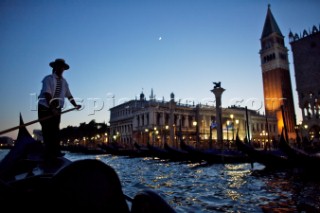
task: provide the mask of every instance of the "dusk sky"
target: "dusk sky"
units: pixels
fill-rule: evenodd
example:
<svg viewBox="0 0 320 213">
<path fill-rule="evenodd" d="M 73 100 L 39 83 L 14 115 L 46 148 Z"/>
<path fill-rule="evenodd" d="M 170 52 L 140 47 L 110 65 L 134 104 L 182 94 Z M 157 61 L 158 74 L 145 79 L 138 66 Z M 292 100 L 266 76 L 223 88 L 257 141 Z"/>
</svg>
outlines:
<svg viewBox="0 0 320 213">
<path fill-rule="evenodd" d="M 0 131 L 19 125 L 19 112 L 26 123 L 37 119 L 37 97 L 40 91 L 42 78 L 52 71 L 48 64 L 58 58 L 64 58 L 71 68 L 64 73 L 73 95 L 84 108 L 79 111 L 73 111 L 62 115 L 61 129 L 69 125 L 76 126 L 83 122 L 87 123 L 94 119 L 98 122 L 109 122 L 110 107 L 139 97 L 142 90 L 148 99 L 152 88 L 157 100 L 168 100 L 172 91 L 175 95 L 175 100 L 184 103 L 192 102 L 213 105 L 215 98 L 210 91 L 213 87 L 212 82 L 222 81 L 221 86 L 226 89 L 222 97 L 222 106 L 226 107 L 234 104 L 258 110 L 264 114 L 262 77 L 260 63 L 260 39 L 269 3 L 272 12 L 284 36 L 289 55 L 291 79 L 297 118 L 301 121 L 301 112 L 298 105 L 291 48 L 288 38 L 289 31 L 300 34 L 305 29 L 310 30 L 313 25 L 320 26 L 320 0 L 161 0 L 9 0 L 0 0 L 0 54 L 1 90 Z M 35 129 L 40 129 L 40 123 L 28 126 L 30 133 Z M 16 138 L 17 130 L 4 135 Z M 71 107 L 68 101 L 67 107 Z"/>
</svg>

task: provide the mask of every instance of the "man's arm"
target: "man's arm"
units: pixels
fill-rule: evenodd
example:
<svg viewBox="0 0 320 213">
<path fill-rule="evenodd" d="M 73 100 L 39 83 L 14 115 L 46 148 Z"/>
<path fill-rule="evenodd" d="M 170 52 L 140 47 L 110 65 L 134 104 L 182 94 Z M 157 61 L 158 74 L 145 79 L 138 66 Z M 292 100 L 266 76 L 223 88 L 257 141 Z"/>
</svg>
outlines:
<svg viewBox="0 0 320 213">
<path fill-rule="evenodd" d="M 78 105 L 75 101 L 73 97 L 74 96 L 69 96 L 68 99 L 73 106 L 77 109 L 80 109 L 81 107 L 81 105 Z"/>
</svg>

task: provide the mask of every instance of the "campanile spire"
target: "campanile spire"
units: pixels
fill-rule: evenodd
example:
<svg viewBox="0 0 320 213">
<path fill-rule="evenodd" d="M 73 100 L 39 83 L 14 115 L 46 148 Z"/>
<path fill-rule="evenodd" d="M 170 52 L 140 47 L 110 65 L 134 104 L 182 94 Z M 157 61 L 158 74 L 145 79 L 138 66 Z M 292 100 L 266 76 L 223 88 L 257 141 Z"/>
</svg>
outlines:
<svg viewBox="0 0 320 213">
<path fill-rule="evenodd" d="M 288 50 L 285 45 L 284 38 L 276 21 L 271 11 L 270 5 L 268 5 L 267 13 L 261 37 L 260 41 L 261 43 L 260 55 L 262 72 L 264 100 L 266 116 L 276 117 L 278 121 L 278 133 L 280 134 L 284 125 L 283 121 L 285 120 L 287 129 L 290 136 L 293 138 L 295 137 L 295 116 L 291 83 L 288 58 Z M 286 119 L 283 119 L 281 108 L 282 104 L 285 111 L 284 115 Z"/>
</svg>

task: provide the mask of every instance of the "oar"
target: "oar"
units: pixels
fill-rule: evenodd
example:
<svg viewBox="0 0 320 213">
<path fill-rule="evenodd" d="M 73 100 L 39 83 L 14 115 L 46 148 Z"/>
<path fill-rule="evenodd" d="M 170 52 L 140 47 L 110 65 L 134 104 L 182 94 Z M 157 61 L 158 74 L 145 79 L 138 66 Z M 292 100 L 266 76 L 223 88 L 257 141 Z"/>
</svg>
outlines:
<svg viewBox="0 0 320 213">
<path fill-rule="evenodd" d="M 7 129 L 0 132 L 0 135 L 16 130 L 20 128 L 21 127 L 27 126 L 38 122 L 46 120 L 55 116 L 56 115 L 50 115 L 52 116 L 43 117 L 43 118 L 31 121 L 22 125 L 21 125 Z M 60 113 L 62 114 L 72 111 L 78 108 L 72 108 L 67 110 L 66 110 Z"/>
</svg>

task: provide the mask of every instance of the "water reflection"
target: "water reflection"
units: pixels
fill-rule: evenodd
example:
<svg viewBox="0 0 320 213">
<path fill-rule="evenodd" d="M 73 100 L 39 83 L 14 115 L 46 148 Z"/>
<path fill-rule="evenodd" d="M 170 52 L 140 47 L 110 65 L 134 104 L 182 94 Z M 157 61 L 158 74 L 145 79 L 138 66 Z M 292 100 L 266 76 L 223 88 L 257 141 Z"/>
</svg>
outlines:
<svg viewBox="0 0 320 213">
<path fill-rule="evenodd" d="M 318 180 L 315 181 L 311 176 L 307 179 L 301 174 L 290 171 L 283 171 L 273 172 L 269 171 L 268 173 L 255 173 L 255 176 L 260 179 L 264 180 L 265 186 L 265 194 L 271 196 L 266 196 L 260 200 L 264 201 L 259 205 L 263 211 L 270 212 L 320 212 L 320 181 Z"/>
<path fill-rule="evenodd" d="M 282 171 L 264 171 L 262 165 L 258 164 L 244 164 L 208 165 L 196 163 L 183 163 L 159 161 L 148 158 L 140 159 L 142 158 L 130 159 L 121 157 L 101 156 L 99 159 L 115 168 L 120 177 L 126 194 L 132 197 L 138 191 L 142 189 L 149 188 L 153 189 L 162 196 L 179 212 L 319 212 L 320 194 L 320 186 L 318 182 L 302 181 L 295 175 Z"/>
</svg>

